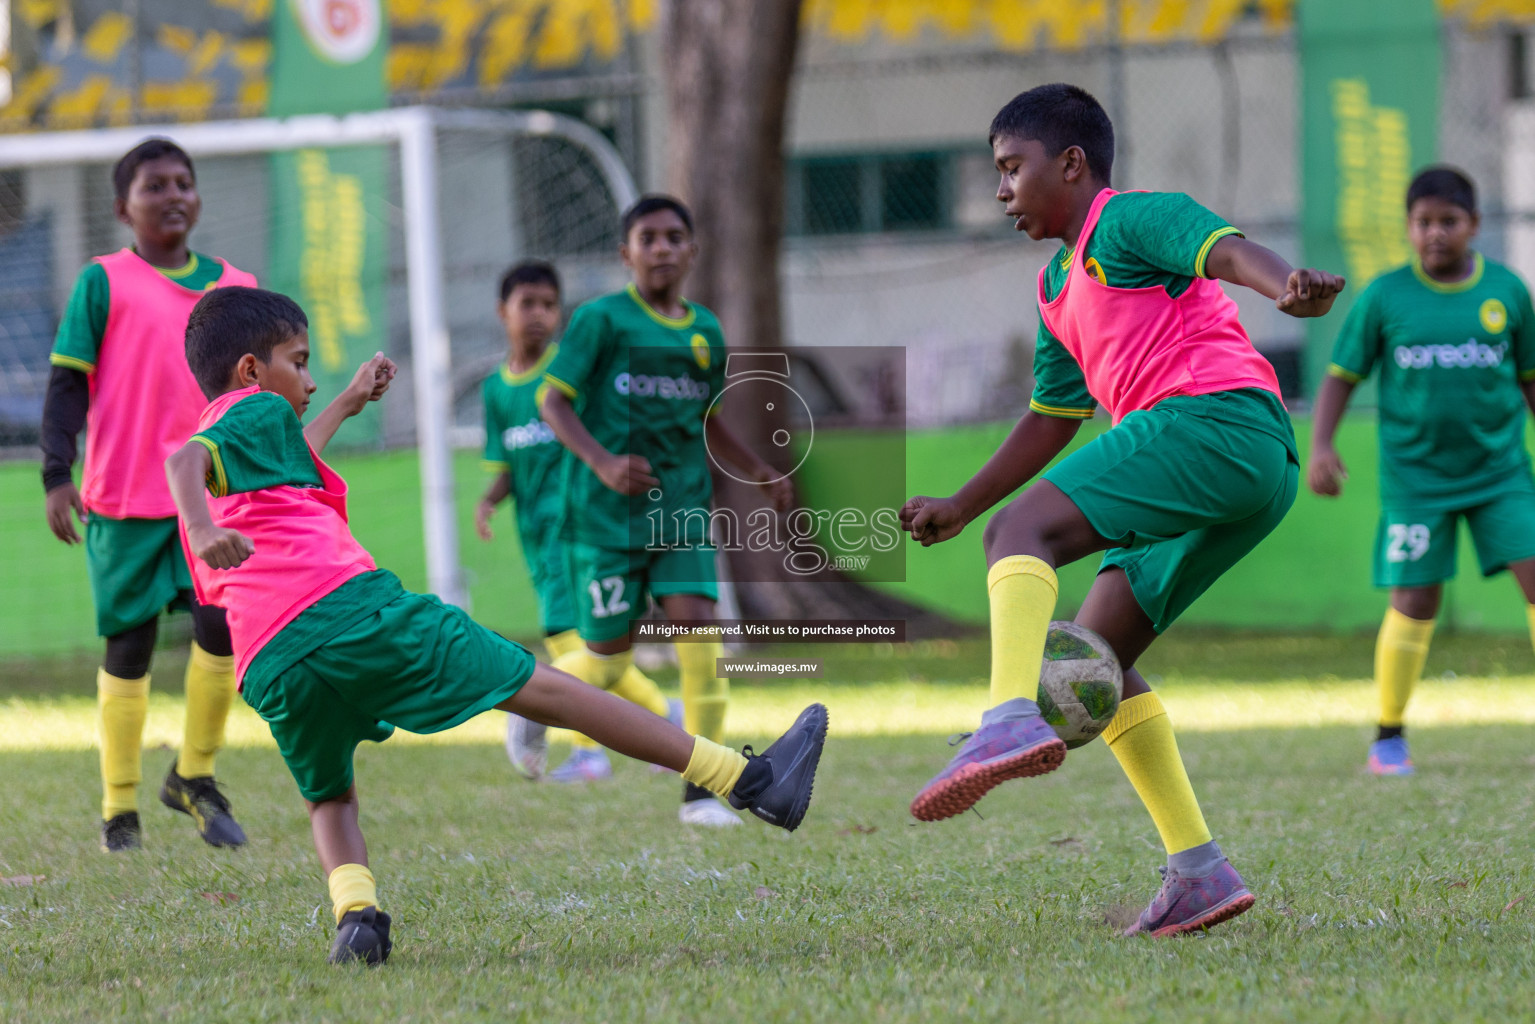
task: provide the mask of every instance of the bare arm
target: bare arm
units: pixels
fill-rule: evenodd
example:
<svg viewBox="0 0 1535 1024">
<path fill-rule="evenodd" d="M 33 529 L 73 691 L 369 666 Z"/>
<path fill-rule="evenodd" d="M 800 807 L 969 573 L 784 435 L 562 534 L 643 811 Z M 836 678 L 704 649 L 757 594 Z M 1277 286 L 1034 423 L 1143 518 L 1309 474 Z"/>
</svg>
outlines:
<svg viewBox="0 0 1535 1024">
<path fill-rule="evenodd" d="M 213 460 L 207 449 L 197 442 L 189 442 L 166 459 L 166 471 L 171 494 L 187 533 L 188 545 L 194 555 L 216 569 L 237 567 L 254 553 L 254 546 L 249 539 L 235 530 L 218 527 L 214 522 L 208 508 L 205 491 L 205 480 Z"/>
<path fill-rule="evenodd" d="M 649 462 L 641 456 L 632 454 L 617 454 L 610 452 L 599 443 L 581 421 L 568 397 L 556 388 L 548 387 L 540 403 L 540 413 L 562 444 L 596 473 L 605 486 L 622 494 L 635 495 L 659 484 L 659 480 L 653 476 Z"/>
<path fill-rule="evenodd" d="M 397 371 L 396 365 L 380 352 L 360 367 L 347 387 L 318 414 L 304 429 L 305 438 L 317 454 L 322 453 L 346 418 L 357 415 L 370 402 L 379 400 L 388 389 Z"/>
<path fill-rule="evenodd" d="M 794 495 L 792 485 L 789 480 L 742 442 L 732 430 L 717 416 L 709 416 L 705 422 L 706 442 L 710 451 L 740 471 L 746 477 L 763 489 L 779 512 L 787 512 L 793 505 Z"/>
<path fill-rule="evenodd" d="M 1346 284 L 1342 277 L 1313 269 L 1294 269 L 1277 253 L 1237 235 L 1227 235 L 1216 242 L 1207 255 L 1204 271 L 1211 277 L 1249 288 L 1273 300 L 1281 311 L 1296 317 L 1321 317 L 1329 311 L 1336 296 Z"/>
<path fill-rule="evenodd" d="M 951 538 L 961 532 L 964 526 L 1035 477 L 1066 447 L 1080 428 L 1081 420 L 1043 415 L 1031 410 L 1025 414 L 993 455 L 974 476 L 951 497 L 946 499 L 917 496 L 909 500 L 900 512 L 903 527 L 925 546 Z"/>
<path fill-rule="evenodd" d="M 490 520 L 496 506 L 511 494 L 511 471 L 504 471 L 497 475 L 476 506 L 475 515 L 476 532 L 482 541 L 489 541 L 493 539 L 493 533 L 490 528 Z"/>
<path fill-rule="evenodd" d="M 1311 451 L 1307 469 L 1307 482 L 1312 491 L 1323 496 L 1339 496 L 1343 481 L 1347 480 L 1347 471 L 1334 446 L 1336 430 L 1356 384 L 1329 373 L 1319 390 L 1313 409 L 1313 433 Z"/>
</svg>

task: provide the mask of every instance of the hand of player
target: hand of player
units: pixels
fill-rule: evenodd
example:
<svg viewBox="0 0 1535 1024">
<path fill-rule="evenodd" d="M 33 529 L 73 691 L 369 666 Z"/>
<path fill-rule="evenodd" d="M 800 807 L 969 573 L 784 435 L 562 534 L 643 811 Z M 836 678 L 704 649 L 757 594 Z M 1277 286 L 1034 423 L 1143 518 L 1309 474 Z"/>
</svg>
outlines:
<svg viewBox="0 0 1535 1024">
<path fill-rule="evenodd" d="M 1348 479 L 1347 470 L 1335 449 L 1328 447 L 1313 450 L 1307 466 L 1307 484 L 1313 492 L 1321 496 L 1334 497 L 1341 495 L 1342 483 Z"/>
<path fill-rule="evenodd" d="M 397 372 L 397 365 L 380 351 L 369 360 L 361 365 L 343 393 L 349 401 L 347 407 L 350 415 L 357 415 L 369 402 L 378 401 L 388 389 Z"/>
<path fill-rule="evenodd" d="M 198 528 L 188 528 L 187 543 L 194 555 L 215 569 L 235 568 L 254 554 L 254 545 L 249 538 L 235 530 L 213 526 Z"/>
<path fill-rule="evenodd" d="M 936 498 L 924 496 L 917 496 L 908 500 L 900 511 L 901 526 L 913 539 L 927 546 L 950 539 L 960 533 L 968 521 L 958 503 L 952 498 Z"/>
<path fill-rule="evenodd" d="M 49 528 L 58 539 L 67 544 L 81 543 L 82 539 L 69 515 L 72 509 L 79 521 L 83 524 L 89 517 L 78 490 L 73 482 L 58 485 L 46 494 L 46 515 Z"/>
<path fill-rule="evenodd" d="M 757 482 L 756 485 L 769 499 L 778 513 L 783 514 L 788 512 L 794 507 L 795 495 L 792 483 L 788 477 L 780 475 L 775 471 L 772 479 Z"/>
<path fill-rule="evenodd" d="M 475 507 L 475 528 L 478 536 L 482 541 L 489 542 L 494 538 L 490 525 L 495 506 L 483 499 Z"/>
<path fill-rule="evenodd" d="M 631 496 L 640 494 L 649 488 L 659 486 L 660 480 L 652 475 L 651 465 L 644 457 L 631 454 L 617 454 L 602 462 L 596 470 L 600 480 L 605 486 L 619 493 Z"/>
<path fill-rule="evenodd" d="M 1345 279 L 1340 276 L 1309 268 L 1293 269 L 1288 279 L 1285 293 L 1276 300 L 1276 306 L 1280 311 L 1299 318 L 1323 316 L 1330 310 L 1335 298 L 1345 287 Z"/>
</svg>

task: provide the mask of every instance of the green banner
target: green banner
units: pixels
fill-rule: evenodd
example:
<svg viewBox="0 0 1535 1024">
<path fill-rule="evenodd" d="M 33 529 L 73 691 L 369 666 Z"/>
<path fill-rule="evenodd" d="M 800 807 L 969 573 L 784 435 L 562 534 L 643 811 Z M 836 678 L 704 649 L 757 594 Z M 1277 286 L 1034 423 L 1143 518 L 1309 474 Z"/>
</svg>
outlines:
<svg viewBox="0 0 1535 1024">
<path fill-rule="evenodd" d="M 1406 238 L 1405 193 L 1413 173 L 1436 159 L 1440 66 L 1439 18 L 1435 0 L 1298 0 L 1297 19 L 1302 90 L 1300 133 L 1302 148 L 1302 244 L 1306 264 L 1346 275 L 1348 285 L 1329 317 L 1307 320 L 1306 388 L 1314 393 L 1328 362 L 1333 340 L 1350 305 L 1368 283 L 1380 274 L 1408 262 L 1412 254 Z"/>
<path fill-rule="evenodd" d="M 265 286 L 296 298 L 310 321 L 311 371 L 319 387 L 317 401 L 326 402 L 349 382 L 358 365 L 377 351 L 388 351 L 386 182 L 389 150 L 378 146 L 304 150 L 274 155 L 271 162 L 271 257 Z M 272 19 L 273 54 L 268 114 L 275 117 L 317 113 L 341 114 L 384 107 L 387 102 L 384 62 L 388 36 L 382 0 L 275 0 Z M 375 404 L 340 428 L 338 442 L 356 446 L 377 443 L 380 437 L 379 407 Z"/>
</svg>

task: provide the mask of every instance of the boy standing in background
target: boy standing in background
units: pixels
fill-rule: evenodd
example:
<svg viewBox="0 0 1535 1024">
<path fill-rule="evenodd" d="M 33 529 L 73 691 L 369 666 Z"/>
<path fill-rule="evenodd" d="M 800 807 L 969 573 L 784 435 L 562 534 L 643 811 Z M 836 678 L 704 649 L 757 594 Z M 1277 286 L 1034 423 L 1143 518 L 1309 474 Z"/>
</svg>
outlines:
<svg viewBox="0 0 1535 1024">
<path fill-rule="evenodd" d="M 141 747 L 159 613 L 170 606 L 187 607 L 193 616 L 194 638 L 185 678 L 186 718 L 182 747 L 159 792 L 162 803 L 193 818 L 203 839 L 213 846 L 240 846 L 246 839 L 214 779 L 214 759 L 223 742 L 226 718 L 235 688 L 230 638 L 222 610 L 197 604 L 177 531 L 176 511 L 163 472 L 164 459 L 194 432 L 203 400 L 184 356 L 184 334 L 190 311 L 207 290 L 230 285 L 255 285 L 253 276 L 188 248 L 187 239 L 202 209 L 191 157 L 167 139 L 149 139 L 123 155 L 113 170 L 116 216 L 133 231 L 133 247 L 93 260 L 80 274 L 58 330 L 41 430 L 47 518 L 53 534 L 68 545 L 81 542 L 70 512 L 84 524 L 87 567 L 105 656 L 97 677 L 104 851 L 119 852 L 142 845 L 136 788 L 141 778 Z M 88 427 L 83 482 L 78 490 L 73 481 L 77 434 Z"/>
</svg>

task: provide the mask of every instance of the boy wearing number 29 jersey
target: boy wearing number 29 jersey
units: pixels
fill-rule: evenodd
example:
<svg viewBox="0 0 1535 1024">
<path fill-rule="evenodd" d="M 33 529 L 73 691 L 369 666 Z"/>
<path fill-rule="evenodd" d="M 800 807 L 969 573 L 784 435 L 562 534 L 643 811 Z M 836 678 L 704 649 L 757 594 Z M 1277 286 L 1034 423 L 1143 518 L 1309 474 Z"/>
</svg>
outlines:
<svg viewBox="0 0 1535 1024">
<path fill-rule="evenodd" d="M 1524 442 L 1525 405 L 1535 403 L 1535 319 L 1527 286 L 1511 271 L 1469 248 L 1478 226 L 1473 184 L 1450 168 L 1430 168 L 1417 176 L 1408 190 L 1408 230 L 1418 258 L 1371 283 L 1351 310 L 1336 341 L 1328 377 L 1317 399 L 1315 438 L 1307 481 L 1319 495 L 1337 495 L 1345 473 L 1332 441 L 1337 423 L 1354 387 L 1374 371 L 1379 375 L 1379 432 L 1382 510 L 1373 555 L 1374 584 L 1391 589 L 1391 602 L 1378 638 L 1375 672 L 1381 703 L 1380 728 L 1367 760 L 1370 771 L 1382 775 L 1406 775 L 1413 771 L 1402 726 L 1410 692 L 1421 674 L 1445 582 L 1456 573 L 1457 522 L 1465 519 L 1484 576 L 1510 569 L 1523 590 L 1535 634 L 1535 481 Z"/>
</svg>

